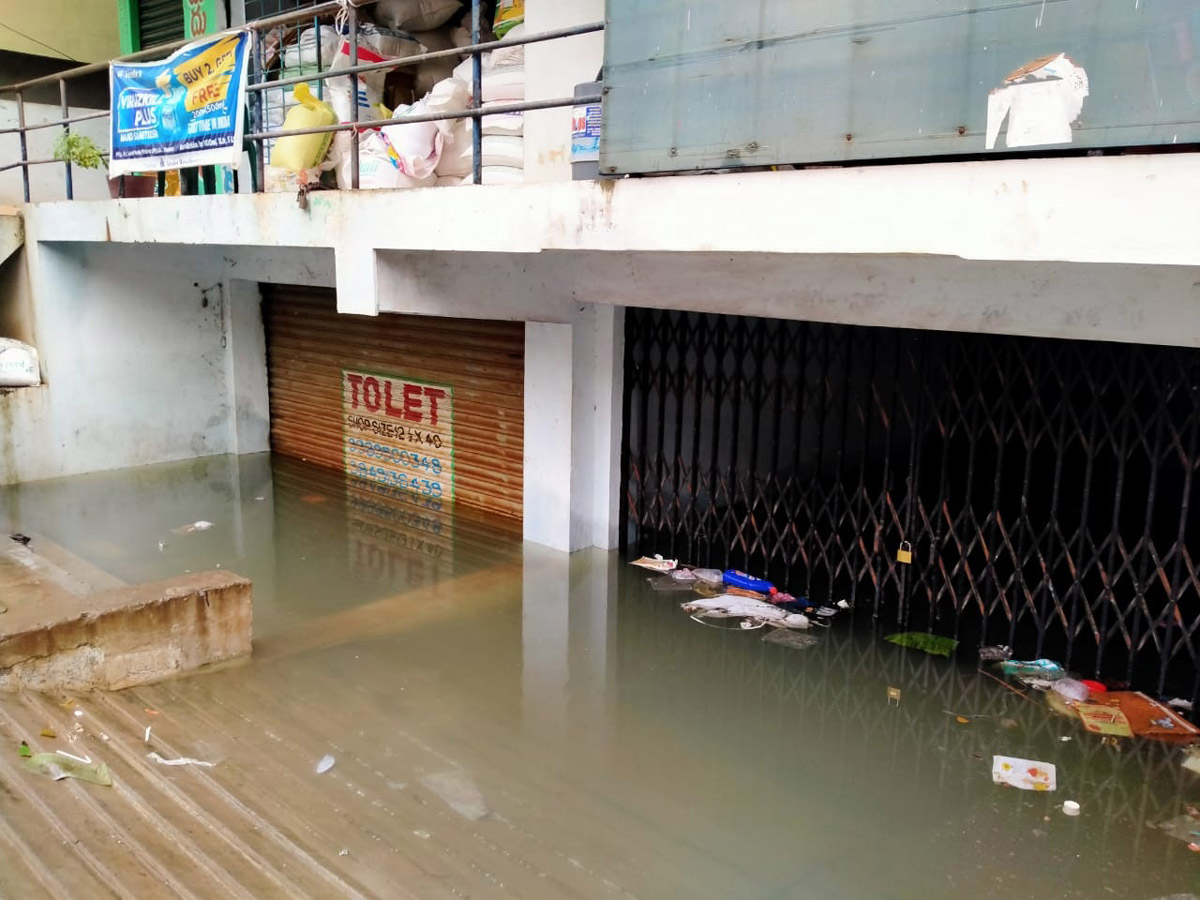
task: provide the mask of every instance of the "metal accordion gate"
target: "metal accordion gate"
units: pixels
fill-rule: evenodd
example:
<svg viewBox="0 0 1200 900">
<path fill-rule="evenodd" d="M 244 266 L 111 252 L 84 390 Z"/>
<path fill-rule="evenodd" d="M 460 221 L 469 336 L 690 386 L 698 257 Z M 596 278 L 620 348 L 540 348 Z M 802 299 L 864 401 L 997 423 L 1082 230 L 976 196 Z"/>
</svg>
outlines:
<svg viewBox="0 0 1200 900">
<path fill-rule="evenodd" d="M 731 566 L 765 574 L 782 587 L 824 603 L 844 599 L 888 623 L 955 636 L 966 645 L 1010 644 L 1019 657 L 1051 656 L 1077 671 L 1194 698 L 1200 689 L 1200 536 L 1193 513 L 1200 432 L 1200 351 L 1180 348 L 824 324 L 631 308 L 626 314 L 622 516 L 622 546 L 629 553 L 662 553 L 696 565 Z M 911 548 L 911 563 L 897 558 Z"/>
</svg>

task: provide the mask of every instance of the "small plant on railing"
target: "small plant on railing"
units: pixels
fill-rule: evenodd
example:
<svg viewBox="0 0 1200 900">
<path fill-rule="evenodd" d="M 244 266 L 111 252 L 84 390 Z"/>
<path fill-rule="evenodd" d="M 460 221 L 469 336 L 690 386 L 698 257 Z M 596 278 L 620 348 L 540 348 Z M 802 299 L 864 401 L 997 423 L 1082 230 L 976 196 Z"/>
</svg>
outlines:
<svg viewBox="0 0 1200 900">
<path fill-rule="evenodd" d="M 85 135 L 64 132 L 59 135 L 54 148 L 54 158 L 60 161 L 67 162 L 85 169 L 96 169 L 101 167 L 104 162 L 102 152 L 95 142 Z"/>
</svg>

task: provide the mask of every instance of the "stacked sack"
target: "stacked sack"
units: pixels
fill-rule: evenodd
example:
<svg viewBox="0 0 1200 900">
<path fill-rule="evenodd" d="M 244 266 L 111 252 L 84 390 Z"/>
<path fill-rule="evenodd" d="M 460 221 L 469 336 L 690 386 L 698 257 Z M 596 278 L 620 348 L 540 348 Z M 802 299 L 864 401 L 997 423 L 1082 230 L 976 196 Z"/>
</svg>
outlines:
<svg viewBox="0 0 1200 900">
<path fill-rule="evenodd" d="M 484 184 L 505 184 L 518 183 L 524 180 L 523 112 L 507 112 L 484 116 L 482 120 L 482 180 Z M 524 45 L 484 53 L 481 59 L 481 102 L 484 110 L 523 101 L 525 97 Z M 458 177 L 458 183 L 469 183 L 472 163 L 472 132 L 469 120 L 464 120 L 459 127 L 460 133 L 442 158 L 453 157 L 438 172 L 440 184 L 442 177 Z M 472 81 L 472 59 L 466 58 L 455 70 L 455 76 L 469 85 Z M 517 23 L 504 32 L 513 38 L 524 34 L 524 23 Z M 497 13 L 497 30 L 504 11 L 503 6 Z"/>
<path fill-rule="evenodd" d="M 382 70 L 364 73 L 352 81 L 350 76 L 326 80 L 324 103 L 299 86 L 282 127 L 300 128 L 354 120 L 368 122 L 432 113 L 465 111 L 470 105 L 471 58 L 455 66 L 454 57 L 426 61 L 404 71 L 412 74 L 414 104 L 399 102 L 391 112 L 384 103 L 396 90 Z M 384 125 L 362 131 L 358 137 L 359 189 L 405 188 L 471 182 L 472 163 L 472 120 L 460 118 L 431 122 Z M 425 52 L 467 46 L 471 37 L 459 21 L 462 8 L 459 0 L 378 0 L 371 11 L 376 22 L 360 22 L 359 64 L 403 58 Z M 289 190 L 319 181 L 323 172 L 332 169 L 340 190 L 352 188 L 352 132 L 346 131 L 332 136 L 291 136 L 279 139 L 268 170 L 268 189 Z M 523 181 L 523 114 L 505 113 L 483 117 L 483 183 L 507 183 Z M 484 107 L 521 101 L 525 98 L 524 46 L 483 55 L 482 103 Z M 500 0 L 495 21 L 497 35 L 521 35 L 523 28 L 523 0 Z M 331 57 L 331 71 L 349 67 L 351 50 L 347 36 L 334 34 L 337 44 L 327 58 L 324 28 L 320 36 L 322 62 Z M 317 36 L 310 38 L 314 58 Z M 303 37 L 298 53 L 305 53 Z"/>
<path fill-rule="evenodd" d="M 325 25 L 318 29 L 308 28 L 300 33 L 297 43 L 285 48 L 282 55 L 282 66 L 279 73 L 281 79 L 314 74 L 329 69 L 340 42 L 340 37 L 332 26 Z M 292 87 L 269 88 L 262 93 L 265 124 L 269 130 L 281 129 L 288 112 L 300 102 L 295 99 Z M 319 93 L 317 82 L 308 82 L 311 92 Z"/>
</svg>

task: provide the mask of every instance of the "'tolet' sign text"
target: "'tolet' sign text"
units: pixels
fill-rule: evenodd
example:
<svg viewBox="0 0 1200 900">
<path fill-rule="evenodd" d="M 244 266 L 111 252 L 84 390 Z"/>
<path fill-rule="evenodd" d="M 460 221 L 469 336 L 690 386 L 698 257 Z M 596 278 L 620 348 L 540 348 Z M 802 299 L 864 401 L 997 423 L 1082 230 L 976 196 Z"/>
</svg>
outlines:
<svg viewBox="0 0 1200 900">
<path fill-rule="evenodd" d="M 454 487 L 453 456 L 453 391 L 450 386 L 425 383 L 399 377 L 359 371 L 343 370 L 344 456 L 346 471 L 354 476 L 438 500 L 452 500 Z"/>
</svg>

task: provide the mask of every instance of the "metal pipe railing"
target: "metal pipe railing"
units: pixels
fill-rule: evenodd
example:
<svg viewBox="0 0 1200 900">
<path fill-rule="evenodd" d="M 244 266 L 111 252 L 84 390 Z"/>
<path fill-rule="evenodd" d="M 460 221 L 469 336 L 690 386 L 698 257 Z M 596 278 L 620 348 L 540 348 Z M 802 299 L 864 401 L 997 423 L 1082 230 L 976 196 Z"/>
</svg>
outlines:
<svg viewBox="0 0 1200 900">
<path fill-rule="evenodd" d="M 577 97 L 556 98 L 537 101 L 524 101 L 507 104 L 494 104 L 486 108 L 470 108 L 460 111 L 429 113 L 356 123 L 342 123 L 333 125 L 283 131 L 264 132 L 245 135 L 245 139 L 257 141 L 276 138 L 286 135 L 303 135 L 333 133 L 352 130 L 363 131 L 396 124 L 411 124 L 464 118 L 481 119 L 488 116 L 516 112 L 550 109 L 602 101 L 602 94 Z"/>
<path fill-rule="evenodd" d="M 487 115 L 558 108 L 603 101 L 600 95 L 493 104 L 484 110 L 482 100 L 482 54 L 500 49 L 550 41 L 604 31 L 605 22 L 594 22 L 501 40 L 482 41 L 481 0 L 471 2 L 471 44 L 466 47 L 428 52 L 382 62 L 359 64 L 359 7 L 376 1 L 363 0 L 352 6 L 335 0 L 247 23 L 243 28 L 227 29 L 222 35 L 248 30 L 252 37 L 247 84 L 250 129 L 243 139 L 255 145 L 256 191 L 264 190 L 266 169 L 266 143 L 284 136 L 347 132 L 357 135 L 367 130 L 385 126 L 470 118 L 472 122 L 472 182 L 482 182 L 482 118 Z M 467 56 L 471 57 L 471 108 L 462 111 L 431 113 L 360 122 L 357 85 L 360 75 L 414 66 L 426 61 Z M 29 167 L 57 162 L 65 166 L 67 199 L 73 199 L 73 173 L 70 161 L 28 159 L 27 132 L 60 126 L 69 135 L 72 124 L 109 117 L 110 111 L 97 111 L 71 117 L 67 99 L 67 81 L 106 70 L 109 64 L 101 62 L 1 87 L 0 94 L 16 94 L 18 127 L 0 129 L 0 134 L 19 134 L 21 160 L 0 166 L 0 172 L 22 168 L 25 202 L 30 200 Z M 317 40 L 317 73 L 268 80 L 263 32 L 309 20 L 319 29 L 319 17 L 344 11 L 350 46 L 350 66 L 322 72 L 321 41 Z M 351 81 L 351 121 L 323 127 L 270 130 L 264 108 L 264 92 L 301 83 L 316 83 L 321 94 L 327 79 L 346 77 Z M 58 83 L 62 119 L 30 125 L 26 124 L 24 94 L 33 88 Z M 112 62 L 133 62 L 166 55 L 191 42 L 185 39 L 119 57 Z M 352 189 L 359 188 L 359 141 L 350 141 Z"/>
<path fill-rule="evenodd" d="M 471 56 L 476 49 L 480 53 L 577 36 L 604 31 L 604 22 L 594 22 L 581 25 L 561 28 L 515 38 L 485 42 L 464 47 L 423 53 L 377 63 L 365 63 L 355 68 L 354 72 L 358 74 L 392 70 L 416 65 L 427 61 L 447 58 Z M 247 86 L 247 91 L 256 92 L 307 82 L 339 77 L 351 71 L 350 67 L 331 72 L 325 72 L 279 79 L 264 83 Z"/>
</svg>

